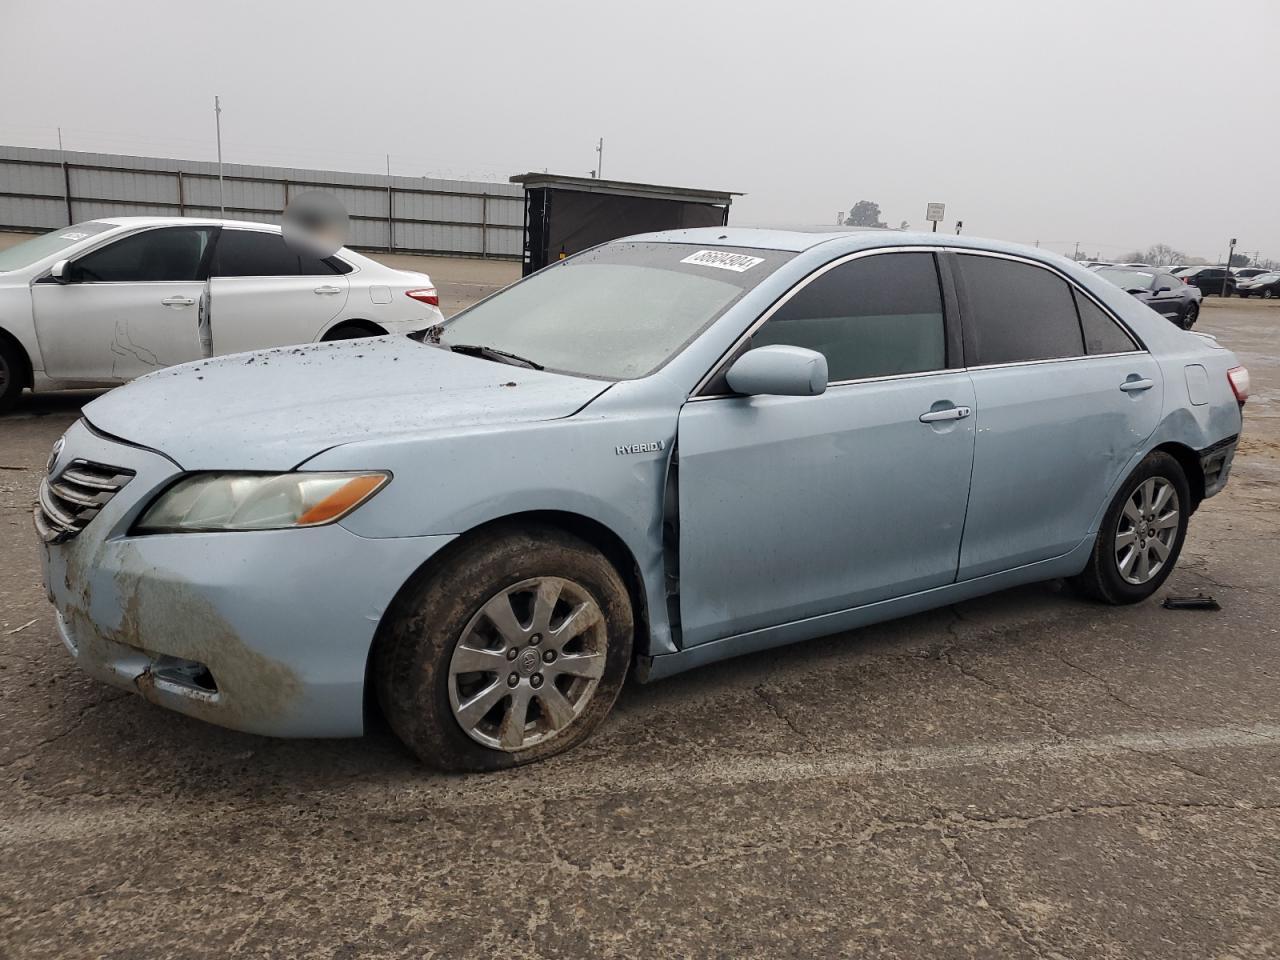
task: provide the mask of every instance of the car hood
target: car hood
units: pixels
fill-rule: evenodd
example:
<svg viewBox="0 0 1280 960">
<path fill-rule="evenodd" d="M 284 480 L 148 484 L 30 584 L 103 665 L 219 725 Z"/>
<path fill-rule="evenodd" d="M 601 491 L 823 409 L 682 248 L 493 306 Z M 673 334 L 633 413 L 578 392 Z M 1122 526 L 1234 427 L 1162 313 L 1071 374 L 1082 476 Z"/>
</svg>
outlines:
<svg viewBox="0 0 1280 960">
<path fill-rule="evenodd" d="M 153 373 L 98 398 L 84 408 L 85 419 L 98 431 L 166 454 L 185 469 L 287 470 L 324 450 L 345 443 L 445 429 L 556 419 L 572 415 L 609 387 L 607 382 L 537 371 L 461 355 L 401 337 L 388 336 L 272 349 L 193 362 Z"/>
</svg>

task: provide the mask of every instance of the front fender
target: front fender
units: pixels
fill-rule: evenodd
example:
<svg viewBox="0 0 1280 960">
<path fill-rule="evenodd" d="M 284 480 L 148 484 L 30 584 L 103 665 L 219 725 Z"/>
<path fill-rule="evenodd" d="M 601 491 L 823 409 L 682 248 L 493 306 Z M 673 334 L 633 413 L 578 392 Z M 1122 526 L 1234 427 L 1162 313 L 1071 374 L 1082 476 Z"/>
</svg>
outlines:
<svg viewBox="0 0 1280 960">
<path fill-rule="evenodd" d="M 363 538 L 385 538 L 424 535 L 461 535 L 490 522 L 523 513 L 550 511 L 581 516 L 610 530 L 631 553 L 644 584 L 651 633 L 650 649 L 674 650 L 667 614 L 663 545 L 663 500 L 669 461 L 675 439 L 676 415 L 672 412 L 593 417 L 585 412 L 567 419 L 457 431 L 436 431 L 405 439 L 344 445 L 324 452 L 304 464 L 306 470 L 390 470 L 394 479 L 383 491 L 340 523 Z"/>
</svg>

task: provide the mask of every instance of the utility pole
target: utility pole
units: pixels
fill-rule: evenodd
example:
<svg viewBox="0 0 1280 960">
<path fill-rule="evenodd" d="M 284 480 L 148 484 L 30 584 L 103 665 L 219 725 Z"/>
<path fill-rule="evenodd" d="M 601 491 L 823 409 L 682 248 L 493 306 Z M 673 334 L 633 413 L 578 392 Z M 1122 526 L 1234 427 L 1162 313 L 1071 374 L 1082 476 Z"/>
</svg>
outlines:
<svg viewBox="0 0 1280 960">
<path fill-rule="evenodd" d="M 603 137 L 599 138 L 596 150 L 598 156 L 595 174 L 597 178 L 603 178 L 602 165 Z"/>
<path fill-rule="evenodd" d="M 1237 242 L 1237 238 L 1231 238 L 1230 240 L 1222 291 L 1221 295 L 1225 298 L 1230 298 L 1231 263 L 1234 255 L 1234 249 Z"/>
<path fill-rule="evenodd" d="M 60 125 L 57 130 L 59 149 L 59 162 L 62 169 L 64 192 L 65 209 L 68 225 L 74 223 L 70 190 L 70 181 L 68 168 L 66 162 Z"/>
<path fill-rule="evenodd" d="M 1080 242 L 1076 240 L 1075 245 L 1075 251 L 1073 257 L 1074 260 L 1079 261 L 1079 250 Z"/>
<path fill-rule="evenodd" d="M 225 218 L 225 208 L 221 142 L 220 129 L 220 98 L 215 95 L 215 116 L 218 172 L 220 217 Z"/>
<path fill-rule="evenodd" d="M 956 235 L 960 235 L 963 227 L 963 220 L 956 220 L 956 229 L 955 231 Z"/>
</svg>

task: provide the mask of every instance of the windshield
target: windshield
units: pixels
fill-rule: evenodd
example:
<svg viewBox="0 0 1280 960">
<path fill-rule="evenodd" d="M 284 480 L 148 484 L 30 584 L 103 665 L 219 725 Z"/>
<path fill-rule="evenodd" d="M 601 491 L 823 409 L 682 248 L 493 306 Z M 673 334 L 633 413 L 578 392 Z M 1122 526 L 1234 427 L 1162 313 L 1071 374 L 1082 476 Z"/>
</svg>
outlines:
<svg viewBox="0 0 1280 960">
<path fill-rule="evenodd" d="M 1103 268 L 1096 272 L 1101 276 L 1125 290 L 1140 289 L 1147 290 L 1153 286 L 1155 275 L 1149 272 L 1111 268 Z"/>
<path fill-rule="evenodd" d="M 794 254 L 782 251 L 663 243 L 616 241 L 548 267 L 458 315 L 442 327 L 443 346 L 479 346 L 506 352 L 558 372 L 615 380 L 644 377 L 665 364 L 728 308 Z"/>
<path fill-rule="evenodd" d="M 42 259 L 72 246 L 89 237 L 114 228 L 114 224 L 92 221 L 61 228 L 10 247 L 0 251 L 0 273 L 24 268 Z"/>
</svg>

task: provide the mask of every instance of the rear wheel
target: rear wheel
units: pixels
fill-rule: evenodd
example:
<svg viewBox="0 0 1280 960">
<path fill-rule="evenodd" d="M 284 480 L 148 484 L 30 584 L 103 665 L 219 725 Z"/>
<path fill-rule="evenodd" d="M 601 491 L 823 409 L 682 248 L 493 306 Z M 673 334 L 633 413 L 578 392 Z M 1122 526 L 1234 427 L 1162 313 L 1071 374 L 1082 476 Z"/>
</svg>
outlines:
<svg viewBox="0 0 1280 960">
<path fill-rule="evenodd" d="M 1087 567 L 1073 582 L 1088 597 L 1111 604 L 1136 603 L 1152 595 L 1169 576 L 1178 558 L 1185 536 L 1191 502 L 1188 482 L 1179 463 L 1167 453 L 1155 452 L 1144 459 L 1129 477 L 1107 510 Z"/>
<path fill-rule="evenodd" d="M 1275 293 L 1272 289 L 1268 288 L 1263 291 L 1261 295 L 1263 299 L 1270 299 L 1274 297 Z"/>
<path fill-rule="evenodd" d="M 385 331 L 379 330 L 372 330 L 364 326 L 357 324 L 344 323 L 332 329 L 324 336 L 323 341 L 328 342 L 384 335 Z"/>
<path fill-rule="evenodd" d="M 555 528 L 499 529 L 481 534 L 453 554 L 432 573 L 403 591 L 380 632 L 374 667 L 379 703 L 393 730 L 426 763 L 445 770 L 492 770 L 531 762 L 567 750 L 585 739 L 607 716 L 623 684 L 631 658 L 633 617 L 628 591 L 608 559 L 586 543 Z"/>
<path fill-rule="evenodd" d="M 1195 323 L 1198 318 L 1199 310 L 1199 305 L 1194 302 L 1189 304 L 1181 324 L 1184 329 L 1190 329 Z"/>
<path fill-rule="evenodd" d="M 15 405 L 24 387 L 24 368 L 17 350 L 4 340 L 0 340 L 0 412 L 4 412 Z"/>
</svg>

